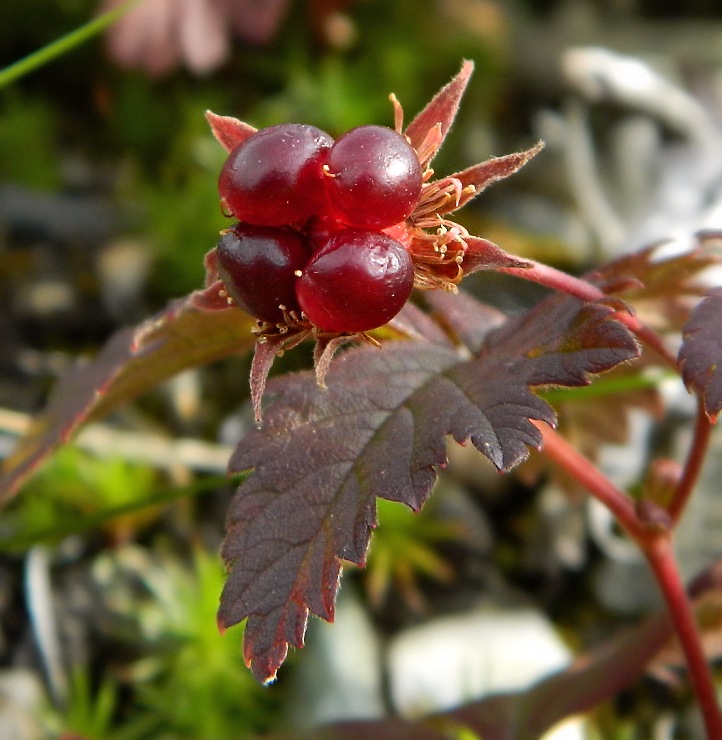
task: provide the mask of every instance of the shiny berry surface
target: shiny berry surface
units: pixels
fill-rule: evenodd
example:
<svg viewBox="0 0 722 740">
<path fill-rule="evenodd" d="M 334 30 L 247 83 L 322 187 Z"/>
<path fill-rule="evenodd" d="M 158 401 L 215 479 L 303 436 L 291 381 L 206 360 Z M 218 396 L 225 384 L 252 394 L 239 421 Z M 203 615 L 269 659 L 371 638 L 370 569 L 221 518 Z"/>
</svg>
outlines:
<svg viewBox="0 0 722 740">
<path fill-rule="evenodd" d="M 324 186 L 322 168 L 333 141 L 329 135 L 315 127 L 303 124 L 283 124 L 259 130 L 231 152 L 222 169 L 219 179 L 219 193 L 227 210 L 240 221 L 257 225 L 286 225 L 303 221 L 320 210 L 324 204 Z"/>
<path fill-rule="evenodd" d="M 310 250 L 304 238 L 292 230 L 278 227 L 267 227 L 239 224 L 222 234 L 217 246 L 217 255 L 220 276 L 229 294 L 238 306 L 256 318 L 271 322 L 282 322 L 283 313 L 279 306 L 283 305 L 287 311 L 299 311 L 295 293 L 295 285 L 298 279 L 296 272 L 304 267 L 310 256 Z"/>
<path fill-rule="evenodd" d="M 330 150 L 326 164 L 326 187 L 330 213 L 344 221 L 348 225 L 371 229 L 388 227 L 405 219 L 412 213 L 419 200 L 422 186 L 422 172 L 416 153 L 403 136 L 386 127 L 369 125 L 352 129 L 340 137 Z"/>
<path fill-rule="evenodd" d="M 316 251 L 295 285 L 299 305 L 312 324 L 325 331 L 344 332 L 349 333 L 367 331 L 384 325 L 399 312 L 411 294 L 414 277 L 412 261 L 407 251 L 398 242 L 382 233 L 358 229 L 345 229 L 332 235 L 326 244 Z"/>
</svg>

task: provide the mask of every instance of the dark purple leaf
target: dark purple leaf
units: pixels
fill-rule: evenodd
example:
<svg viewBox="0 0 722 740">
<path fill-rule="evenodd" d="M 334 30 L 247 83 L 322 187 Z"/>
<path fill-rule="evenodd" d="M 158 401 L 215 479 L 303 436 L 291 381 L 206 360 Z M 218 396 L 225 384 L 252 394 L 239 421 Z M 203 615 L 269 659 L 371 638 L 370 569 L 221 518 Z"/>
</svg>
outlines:
<svg viewBox="0 0 722 740">
<path fill-rule="evenodd" d="M 529 384 L 582 385 L 589 382 L 588 372 L 600 372 L 637 355 L 638 348 L 626 328 L 609 318 L 611 308 L 585 305 L 566 296 L 553 296 L 531 313 L 510 322 L 490 336 L 477 358 L 467 359 L 449 347 L 428 342 L 389 343 L 381 351 L 364 348 L 352 349 L 334 362 L 327 377 L 327 391 L 319 388 L 310 372 L 286 377 L 271 385 L 279 396 L 269 409 L 262 427 L 251 431 L 239 445 L 230 462 L 231 472 L 254 471 L 239 488 L 229 512 L 223 555 L 231 570 L 221 601 L 219 623 L 224 629 L 248 617 L 243 655 L 259 681 L 272 681 L 290 646 L 301 647 L 309 611 L 331 621 L 342 559 L 360 564 L 364 562 L 371 529 L 375 526 L 375 500 L 377 496 L 420 509 L 436 480 L 436 469 L 446 463 L 445 439 L 449 434 L 461 444 L 469 440 L 501 470 L 507 470 L 526 458 L 529 446 L 538 448 L 543 438 L 530 419 L 555 424 L 554 410 L 530 391 Z"/>
<path fill-rule="evenodd" d="M 496 308 L 478 301 L 467 293 L 460 291 L 455 294 L 443 291 L 430 291 L 424 295 L 425 301 L 430 307 L 436 319 L 456 341 L 461 343 L 474 354 L 479 352 L 486 338 L 492 330 L 500 328 L 508 319 L 507 315 Z"/>
<path fill-rule="evenodd" d="M 0 478 L 0 501 L 6 501 L 36 468 L 59 446 L 69 441 L 83 424 L 99 419 L 113 410 L 183 370 L 231 355 L 250 351 L 256 338 L 250 333 L 255 320 L 236 308 L 231 308 L 219 295 L 220 284 L 216 284 L 171 303 L 167 310 L 132 329 L 122 330 L 112 337 L 96 358 L 73 369 L 58 382 L 51 395 L 45 412 L 35 420 L 28 436 L 22 440 L 17 450 L 4 461 Z M 246 391 L 239 387 L 239 394 Z"/>
<path fill-rule="evenodd" d="M 634 306 L 635 312 L 645 323 L 659 331 L 680 331 L 687 320 L 691 311 L 708 287 L 698 276 L 710 266 L 720 263 L 720 257 L 705 247 L 704 237 L 700 236 L 697 245 L 687 251 L 670 255 L 665 255 L 665 244 L 656 244 L 634 253 L 623 256 L 584 276 L 610 295 L 622 295 L 625 301 Z"/>
<path fill-rule="evenodd" d="M 511 319 L 499 330 L 490 336 L 484 346 L 481 356 L 494 355 L 502 348 L 505 353 L 517 353 L 516 361 L 522 363 L 525 381 L 529 386 L 556 385 L 572 387 L 588 385 L 590 381 L 588 374 L 606 371 L 623 362 L 636 358 L 639 354 L 639 347 L 628 329 L 618 322 L 607 318 L 614 312 L 611 307 L 599 304 L 588 304 L 562 294 L 553 294 L 532 310 Z"/>
<path fill-rule="evenodd" d="M 307 331 L 303 330 L 295 333 L 264 337 L 262 341 L 256 343 L 250 376 L 250 390 L 255 419 L 259 423 L 262 419 L 262 402 L 268 376 L 276 357 L 287 350 L 292 349 L 304 340 L 313 336 Z M 391 338 L 425 339 L 438 343 L 450 345 L 449 339 L 442 328 L 434 320 L 411 303 L 407 303 L 400 312 L 383 331 Z M 347 344 L 354 341 L 353 335 L 330 337 L 317 336 L 314 351 L 314 364 L 317 382 L 320 387 L 325 387 L 325 377 L 338 350 Z M 213 260 L 207 260 L 211 269 Z"/>
<path fill-rule="evenodd" d="M 399 314 L 390 321 L 386 328 L 392 328 L 402 336 L 411 339 L 425 339 L 438 344 L 451 344 L 447 335 L 438 322 L 409 301 L 404 307 Z M 426 295 L 433 295 L 435 292 L 430 292 Z"/>
<path fill-rule="evenodd" d="M 685 384 L 688 388 L 699 394 L 703 401 L 707 414 L 714 419 L 722 409 L 722 287 L 711 289 L 693 311 L 683 330 L 683 342 L 679 352 L 679 360 Z"/>
</svg>

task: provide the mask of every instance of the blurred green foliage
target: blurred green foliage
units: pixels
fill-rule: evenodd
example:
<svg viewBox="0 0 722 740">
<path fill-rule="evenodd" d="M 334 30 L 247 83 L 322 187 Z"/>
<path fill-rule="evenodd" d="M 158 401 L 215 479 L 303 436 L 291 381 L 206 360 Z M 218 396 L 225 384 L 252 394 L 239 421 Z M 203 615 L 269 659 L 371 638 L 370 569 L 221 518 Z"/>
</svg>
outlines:
<svg viewBox="0 0 722 740">
<path fill-rule="evenodd" d="M 116 683 L 106 678 L 96 690 L 90 672 L 84 667 L 76 667 L 72 672 L 67 706 L 64 712 L 59 712 L 49 707 L 44 713 L 44 720 L 49 730 L 55 733 L 72 733 L 88 740 L 99 740 L 103 738 L 115 738 L 113 727 L 114 715 L 118 706 L 118 689 Z"/>
<path fill-rule="evenodd" d="M 0 119 L 0 178 L 6 182 L 42 190 L 57 190 L 61 184 L 58 157 L 58 145 L 56 134 L 58 113 L 54 108 L 51 102 L 41 97 L 29 97 L 12 90 L 5 94 Z M 27 152 L 32 152 L 32 156 L 27 156 Z"/>
<path fill-rule="evenodd" d="M 199 78 L 182 69 L 160 80 L 114 66 L 101 38 L 94 39 L 0 91 L 0 185 L 20 185 L 39 192 L 105 194 L 122 217 L 115 237 L 135 240 L 153 253 L 153 268 L 145 293 L 152 308 L 203 285 L 202 259 L 226 223 L 218 204 L 216 179 L 225 155 L 212 138 L 203 115 L 206 109 L 241 118 L 258 127 L 285 121 L 309 122 L 337 135 L 360 123 L 394 124 L 388 93 L 395 92 L 404 107 L 407 123 L 458 69 L 463 58 L 474 58 L 477 68 L 459 123 L 462 132 L 485 126 L 493 115 L 505 74 L 504 15 L 499 9 L 487 34 L 441 3 L 424 0 L 362 0 L 343 9 L 351 31 L 347 44 L 334 44 L 319 34 L 307 2 L 290 2 L 289 15 L 268 47 L 236 43 L 229 61 L 213 73 Z M 39 542 L 60 544 L 67 535 L 98 535 L 82 538 L 111 612 L 123 619 L 110 625 L 104 640 L 127 645 L 125 657 L 73 670 L 67 706 L 50 712 L 49 730 L 112 740 L 182 738 L 235 739 L 280 726 L 283 685 L 268 691 L 255 684 L 241 658 L 242 627 L 218 634 L 215 615 L 225 576 L 214 548 L 200 545 L 204 530 L 198 510 L 188 506 L 184 527 L 166 532 L 159 504 L 203 491 L 203 481 L 193 481 L 185 488 L 169 488 L 164 474 L 121 459 L 98 459 L 72 446 L 62 450 L 5 513 L 0 548 L 19 554 Z M 382 500 L 380 507 L 381 524 L 369 562 L 369 591 L 380 602 L 388 588 L 399 586 L 412 606 L 420 607 L 419 584 L 425 579 L 451 579 L 453 570 L 436 549 L 458 535 L 458 526 L 437 520 L 430 505 L 420 516 Z M 100 5 L 92 0 L 33 1 L 8 0 L 0 30 L 0 68 L 8 65 L 89 21 Z M 439 171 L 466 163 L 464 134 L 448 144 L 439 159 Z M 240 397 L 246 384 L 237 381 L 234 392 Z"/>
<path fill-rule="evenodd" d="M 148 649 L 148 656 L 131 667 L 132 682 L 136 688 L 135 708 L 128 721 L 126 736 L 140 738 L 193 738 L 242 739 L 269 726 L 282 694 L 273 695 L 256 683 L 241 659 L 242 628 L 220 634 L 215 619 L 219 595 L 225 580 L 224 571 L 216 555 L 196 547 L 191 551 L 191 564 L 185 565 L 175 557 L 153 557 L 137 552 L 132 560 L 150 598 L 139 605 L 128 602 Z M 132 733 L 134 726 L 147 729 Z M 122 555 L 117 562 L 123 568 Z"/>
<path fill-rule="evenodd" d="M 441 175 L 482 159 L 499 120 L 523 127 L 510 99 L 510 66 L 507 32 L 516 12 L 552 14 L 560 4 L 553 0 L 529 0 L 512 3 L 478 0 L 357 0 L 342 7 L 348 38 L 334 41 L 321 33 L 310 11 L 324 4 L 295 0 L 274 39 L 265 47 L 236 42 L 227 63 L 203 78 L 182 69 L 160 80 L 118 67 L 108 58 L 103 39 L 94 38 L 0 92 L 0 187 L 19 186 L 41 192 L 105 195 L 121 216 L 114 238 L 135 240 L 153 254 L 153 269 L 143 295 L 151 309 L 203 285 L 202 259 L 227 222 L 220 212 L 215 182 L 225 154 L 211 137 L 203 114 L 206 109 L 239 117 L 258 127 L 286 121 L 308 122 L 337 135 L 359 123 L 393 124 L 393 110 L 387 96 L 393 91 L 404 107 L 407 122 L 458 69 L 462 58 L 472 58 L 477 66 L 453 135 L 433 165 Z M 225 576 L 217 554 L 222 512 L 213 530 L 203 518 L 206 500 L 184 509 L 182 525 L 169 526 L 161 505 L 180 498 L 178 509 L 208 487 L 222 488 L 221 481 L 196 478 L 180 488 L 158 471 L 117 458 L 99 459 L 71 446 L 61 451 L 2 516 L 0 546 L 11 562 L 37 543 L 59 544 L 73 534 L 102 589 L 105 607 L 118 619 L 107 625 L 92 666 L 78 666 L 72 671 L 67 706 L 46 712 L 48 732 L 111 740 L 244 738 L 282 725 L 283 681 L 270 692 L 255 684 L 242 661 L 242 626 L 219 635 L 215 615 Z M 371 605 L 379 605 L 393 588 L 412 609 L 422 609 L 426 582 L 451 580 L 456 574 L 452 562 L 444 557 L 444 546 L 463 538 L 462 522 L 441 519 L 432 499 L 418 515 L 395 503 L 379 500 L 380 526 L 374 536 L 364 577 Z M 86 23 L 98 10 L 99 0 L 4 0 L 0 37 L 0 67 L 5 67 Z M 620 392 L 619 381 L 607 379 L 588 388 L 547 392 L 549 401 L 589 400 L 590 396 Z M 213 391 L 219 419 L 240 401 L 246 387 L 247 368 L 232 377 L 233 388 Z M 642 737 L 629 720 L 612 713 L 601 722 L 608 738 Z M 641 3 L 642 11 L 664 15 L 683 3 Z M 289 354 L 277 368 L 293 368 L 304 359 L 303 351 Z M 521 556 L 516 538 L 510 551 L 511 571 Z M 498 241 L 514 252 L 513 235 L 507 230 Z M 107 642 L 123 646 L 110 658 L 102 652 Z M 594 0 L 598 8 L 635 5 Z M 706 12 L 714 4 L 700 1 L 687 5 Z M 504 568 L 504 553 L 497 548 L 497 566 Z"/>
<path fill-rule="evenodd" d="M 214 615 L 225 576 L 216 554 L 196 547 L 191 550 L 189 563 L 161 547 L 153 554 L 133 545 L 100 557 L 96 569 L 108 595 L 109 604 L 118 617 L 124 617 L 126 640 L 133 639 L 134 661 L 107 674 L 96 689 L 87 667 L 75 667 L 65 709 L 46 709 L 43 719 L 48 731 L 96 740 L 174 740 L 208 738 L 215 740 L 243 740 L 279 722 L 276 715 L 283 693 L 270 693 L 255 682 L 241 660 L 242 628 L 219 634 Z"/>
<path fill-rule="evenodd" d="M 161 478 L 151 467 L 131 463 L 121 458 L 97 458 L 72 445 L 61 449 L 26 487 L 22 496 L 15 499 L 5 512 L 0 540 L 0 549 L 18 550 L 40 542 L 58 542 L 64 537 L 84 529 L 89 520 L 94 521 L 97 527 L 103 527 L 111 539 L 124 539 L 137 529 L 157 517 L 157 510 L 147 504 L 152 501 Z M 114 511 L 116 516 L 105 518 L 103 512 Z M 135 510 L 139 502 L 146 504 L 141 509 Z"/>
<path fill-rule="evenodd" d="M 151 308 L 202 286 L 203 259 L 226 223 L 219 207 L 215 181 L 225 156 L 208 131 L 204 110 L 236 116 L 258 127 L 285 121 L 301 121 L 320 126 L 335 136 L 360 123 L 393 124 L 393 109 L 387 97 L 393 91 L 404 106 L 407 122 L 458 69 L 463 57 L 475 58 L 476 72 L 463 117 L 483 125 L 504 77 L 504 39 L 473 32 L 465 23 L 446 17 L 443 2 L 367 0 L 348 4 L 344 11 L 350 34 L 348 44 L 335 44 L 322 37 L 308 2 L 290 2 L 288 16 L 269 46 L 253 46 L 237 41 L 226 64 L 200 79 L 181 69 L 159 80 L 114 66 L 101 38 L 93 39 L 0 91 L 0 187 L 10 185 L 44 193 L 105 195 L 120 215 L 117 238 L 135 240 L 152 254 L 153 268 L 144 292 Z M 204 481 L 191 481 L 186 488 L 173 487 L 159 471 L 117 458 L 100 459 L 70 446 L 59 453 L 3 515 L 0 547 L 14 556 L 41 542 L 59 545 L 69 536 L 79 537 L 110 609 L 124 627 L 110 626 L 103 640 L 126 645 L 124 658 L 74 666 L 66 708 L 51 710 L 47 726 L 52 732 L 115 740 L 147 738 L 241 738 L 280 725 L 283 685 L 269 691 L 256 686 L 241 658 L 242 626 L 220 636 L 214 619 L 225 577 L 217 553 L 200 545 L 202 525 L 193 506 L 186 507 L 184 525 L 168 532 L 163 503 L 204 491 Z M 455 527 L 435 520 L 431 506 L 420 515 L 381 501 L 381 526 L 370 563 L 369 582 L 377 600 L 392 586 L 400 586 L 411 602 L 418 598 L 418 579 L 451 577 L 451 567 L 436 553 L 436 545 L 456 536 Z M 0 67 L 6 67 L 87 22 L 99 8 L 93 0 L 8 1 L 0 29 Z M 458 157 L 463 143 L 450 143 L 441 159 Z M 239 381 L 232 391 L 239 396 L 247 391 Z"/>
<path fill-rule="evenodd" d="M 503 39 L 481 38 L 457 18 L 445 18 L 443 4 L 402 0 L 392 3 L 369 0 L 350 4 L 346 12 L 353 31 L 353 41 L 340 49 L 319 38 L 305 2 L 290 3 L 289 15 L 269 47 L 236 46 L 229 61 L 215 73 L 199 79 L 182 70 L 164 79 L 151 79 L 139 72 L 116 69 L 106 55 L 101 39 L 95 39 L 0 93 L 0 179 L 46 190 L 61 190 L 64 186 L 61 162 L 68 152 L 85 157 L 90 167 L 103 169 L 93 181 L 112 194 L 125 217 L 128 231 L 145 240 L 157 259 L 151 285 L 159 305 L 202 284 L 201 256 L 212 247 L 225 222 L 218 209 L 215 181 L 224 155 L 212 140 L 202 113 L 207 109 L 239 117 L 259 127 L 285 121 L 302 121 L 317 125 L 335 135 L 362 123 L 393 124 L 393 112 L 387 96 L 393 91 L 400 98 L 409 121 L 435 91 L 455 73 L 463 57 L 474 57 L 477 66 L 474 81 L 462 116 L 485 119 L 503 77 Z M 24 4 L 11 0 L 9 14 L 14 33 L 0 54 L 0 64 L 8 64 L 88 20 L 94 5 L 86 0 Z M 443 156 L 453 159 L 453 142 Z"/>
<path fill-rule="evenodd" d="M 434 505 L 439 499 L 433 497 L 418 514 L 396 502 L 378 499 L 377 504 L 378 527 L 374 533 L 373 544 L 369 551 L 365 581 L 371 604 L 380 606 L 391 589 L 400 593 L 405 602 L 413 609 L 421 611 L 424 607 L 421 585 L 424 580 L 448 582 L 454 578 L 454 568 L 438 551 L 439 545 L 457 542 L 462 539 L 465 532 L 462 521 L 440 519 Z"/>
<path fill-rule="evenodd" d="M 120 457 L 97 457 L 70 444 L 60 449 L 5 510 L 0 531 L 0 552 L 21 552 L 37 544 L 59 544 L 66 537 L 102 532 L 109 543 L 120 543 L 134 539 L 148 527 L 157 523 L 166 506 L 179 500 L 187 500 L 225 486 L 228 482 L 225 476 L 194 477 L 189 484 L 181 486 L 168 481 L 167 476 L 146 465 L 132 462 Z"/>
</svg>

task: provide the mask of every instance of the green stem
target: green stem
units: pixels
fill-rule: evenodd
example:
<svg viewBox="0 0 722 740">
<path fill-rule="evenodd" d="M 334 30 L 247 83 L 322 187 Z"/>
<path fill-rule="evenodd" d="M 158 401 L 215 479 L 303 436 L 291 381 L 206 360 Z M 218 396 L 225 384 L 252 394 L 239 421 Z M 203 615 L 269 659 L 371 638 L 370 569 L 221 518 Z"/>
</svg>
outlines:
<svg viewBox="0 0 722 740">
<path fill-rule="evenodd" d="M 76 47 L 104 30 L 132 8 L 140 0 L 128 0 L 120 6 L 96 18 L 53 42 L 10 65 L 0 71 L 0 90 L 18 79 L 30 73 Z"/>
</svg>

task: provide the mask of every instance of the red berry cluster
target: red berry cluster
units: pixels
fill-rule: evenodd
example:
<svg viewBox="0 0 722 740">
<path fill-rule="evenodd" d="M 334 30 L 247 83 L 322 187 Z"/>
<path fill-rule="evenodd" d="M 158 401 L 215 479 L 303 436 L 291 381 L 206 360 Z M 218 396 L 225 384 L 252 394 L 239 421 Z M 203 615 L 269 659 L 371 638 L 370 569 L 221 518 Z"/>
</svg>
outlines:
<svg viewBox="0 0 722 740">
<path fill-rule="evenodd" d="M 219 191 L 224 208 L 240 222 L 223 233 L 217 248 L 219 272 L 229 294 L 240 307 L 264 322 L 284 324 L 291 315 L 302 316 L 321 331 L 348 333 L 368 331 L 386 323 L 398 313 L 410 296 L 414 280 L 413 262 L 402 244 L 381 231 L 406 219 L 418 204 L 422 186 L 422 171 L 417 155 L 405 138 L 391 129 L 379 126 L 362 126 L 348 131 L 335 142 L 327 133 L 305 124 L 282 124 L 257 131 L 231 152 L 219 177 Z"/>
</svg>

